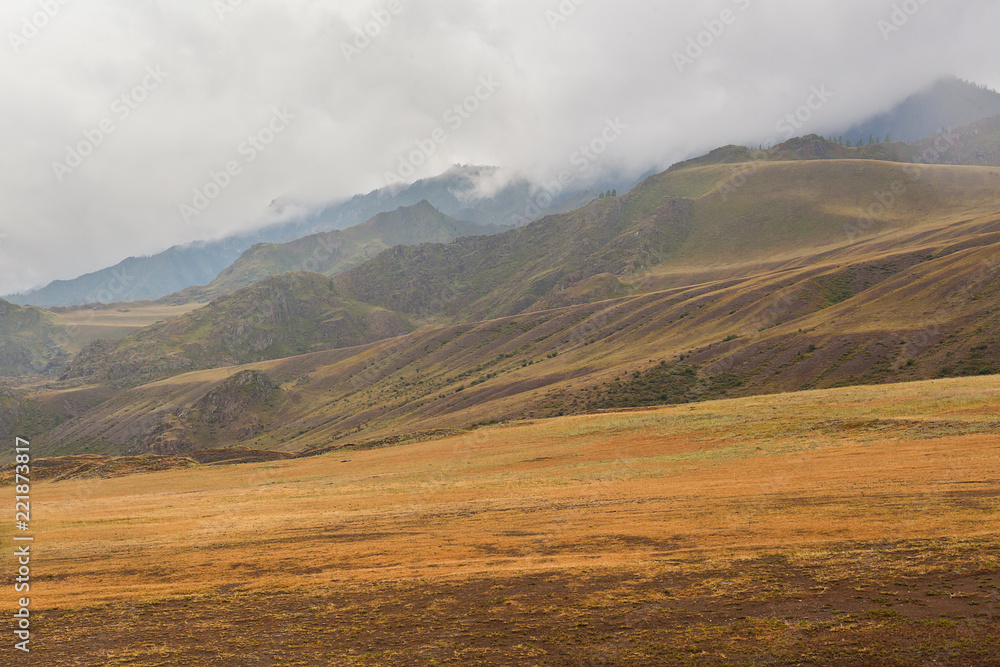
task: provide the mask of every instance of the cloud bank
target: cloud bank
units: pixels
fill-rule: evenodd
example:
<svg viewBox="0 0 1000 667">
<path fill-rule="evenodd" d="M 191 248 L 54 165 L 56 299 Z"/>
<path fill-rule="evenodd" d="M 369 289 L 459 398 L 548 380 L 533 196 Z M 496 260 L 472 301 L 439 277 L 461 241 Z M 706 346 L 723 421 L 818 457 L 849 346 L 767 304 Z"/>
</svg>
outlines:
<svg viewBox="0 0 1000 667">
<path fill-rule="evenodd" d="M 8 293 L 115 264 L 126 256 L 158 252 L 173 244 L 222 236 L 272 222 L 274 199 L 314 206 L 385 185 L 397 178 L 411 180 L 439 173 L 454 163 L 490 164 L 542 181 L 567 168 L 584 180 L 636 175 L 729 142 L 754 143 L 784 138 L 788 116 L 806 105 L 812 113 L 799 116 L 797 132 L 831 132 L 889 107 L 936 78 L 950 73 L 1000 88 L 1000 57 L 992 31 L 1000 22 L 1000 4 L 987 0 L 815 0 L 718 0 L 698 4 L 676 0 L 422 0 L 7 0 L 0 11 L 0 87 L 0 121 L 5 157 L 0 168 L 0 293 Z"/>
</svg>

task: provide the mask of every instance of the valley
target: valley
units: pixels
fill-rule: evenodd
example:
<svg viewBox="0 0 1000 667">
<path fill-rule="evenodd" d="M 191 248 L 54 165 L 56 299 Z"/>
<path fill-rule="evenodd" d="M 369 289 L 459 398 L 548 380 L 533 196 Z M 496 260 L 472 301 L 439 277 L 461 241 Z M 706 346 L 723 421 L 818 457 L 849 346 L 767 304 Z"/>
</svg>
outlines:
<svg viewBox="0 0 1000 667">
<path fill-rule="evenodd" d="M 0 577 L 8 581 L 0 667 L 998 667 L 1000 659 L 1000 68 L 995 36 L 1000 4 L 978 0 L 854 2 L 490 2 L 87 2 L 5 3 L 11 66 L 0 69 L 5 122 L 0 257 L 0 487 L 10 519 L 0 523 Z"/>
</svg>

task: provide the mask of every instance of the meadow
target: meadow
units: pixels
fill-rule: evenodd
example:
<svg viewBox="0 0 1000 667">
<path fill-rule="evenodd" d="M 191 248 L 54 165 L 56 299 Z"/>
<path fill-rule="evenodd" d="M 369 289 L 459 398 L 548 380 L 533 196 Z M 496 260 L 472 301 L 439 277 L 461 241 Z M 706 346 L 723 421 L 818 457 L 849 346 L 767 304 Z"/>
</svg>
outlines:
<svg viewBox="0 0 1000 667">
<path fill-rule="evenodd" d="M 492 425 L 433 440 L 383 447 L 359 445 L 319 457 L 236 465 L 214 465 L 112 478 L 37 483 L 32 490 L 36 554 L 32 575 L 33 653 L 25 659 L 2 646 L 3 664 L 48 665 L 846 665 L 993 664 L 1000 662 L 1000 558 L 995 521 L 1000 507 L 1000 377 L 991 376 L 874 387 L 835 389 Z M 1 565 L 10 572 L 14 562 L 6 552 Z"/>
</svg>

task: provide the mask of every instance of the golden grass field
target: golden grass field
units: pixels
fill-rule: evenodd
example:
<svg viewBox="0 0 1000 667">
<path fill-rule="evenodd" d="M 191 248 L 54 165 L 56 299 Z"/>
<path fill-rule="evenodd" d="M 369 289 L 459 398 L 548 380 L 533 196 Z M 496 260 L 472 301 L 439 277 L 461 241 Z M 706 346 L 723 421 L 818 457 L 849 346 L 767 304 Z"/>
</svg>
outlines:
<svg viewBox="0 0 1000 667">
<path fill-rule="evenodd" d="M 150 325 L 158 321 L 182 315 L 204 305 L 199 303 L 179 305 L 166 305 L 155 303 L 139 303 L 126 306 L 116 305 L 67 310 L 53 314 L 53 323 L 66 328 L 70 335 L 67 349 L 74 354 L 79 352 L 82 348 L 98 339 L 121 339 L 136 330 Z"/>
<path fill-rule="evenodd" d="M 34 665 L 652 665 L 1000 664 L 1000 556 L 996 523 L 1000 502 L 1000 376 L 751 398 L 501 425 L 432 441 L 262 464 L 211 466 L 109 479 L 75 480 L 34 485 L 33 654 L 25 659 L 3 645 L 0 663 Z"/>
</svg>

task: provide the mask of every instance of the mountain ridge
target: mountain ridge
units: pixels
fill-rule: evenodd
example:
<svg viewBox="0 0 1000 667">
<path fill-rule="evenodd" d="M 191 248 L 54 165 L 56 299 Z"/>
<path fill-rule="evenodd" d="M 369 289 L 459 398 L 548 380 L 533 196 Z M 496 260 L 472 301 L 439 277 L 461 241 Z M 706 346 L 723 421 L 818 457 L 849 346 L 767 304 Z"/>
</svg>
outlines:
<svg viewBox="0 0 1000 667">
<path fill-rule="evenodd" d="M 360 264 L 391 247 L 399 245 L 417 245 L 430 242 L 447 242 L 463 236 L 477 236 L 497 233 L 505 228 L 457 220 L 438 211 L 425 199 L 416 204 L 381 213 L 365 222 L 347 229 L 314 234 L 284 244 L 256 244 L 244 252 L 236 261 L 203 287 L 192 287 L 161 299 L 163 303 L 206 302 L 272 276 L 295 271 L 309 271 L 333 276 Z"/>
<path fill-rule="evenodd" d="M 155 300 L 193 286 L 205 285 L 213 280 L 254 244 L 290 242 L 312 234 L 351 227 L 362 223 L 380 213 L 416 204 L 425 199 L 451 217 L 487 225 L 509 226 L 515 219 L 534 219 L 545 213 L 533 214 L 528 205 L 533 201 L 533 187 L 524 179 L 515 179 L 489 196 L 479 196 L 476 191 L 479 181 L 496 173 L 497 168 L 459 165 L 438 176 L 419 180 L 409 185 L 383 188 L 328 206 L 317 212 L 291 221 L 271 225 L 247 234 L 239 234 L 215 241 L 199 241 L 174 247 L 149 257 L 130 257 L 112 267 L 88 273 L 72 280 L 59 280 L 26 294 L 3 297 L 12 304 L 45 307 L 63 307 L 95 303 L 109 303 Z M 580 203 L 580 197 L 589 197 L 589 190 L 563 192 L 551 205 L 551 211 Z"/>
</svg>

